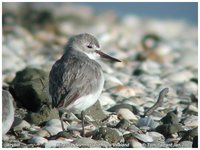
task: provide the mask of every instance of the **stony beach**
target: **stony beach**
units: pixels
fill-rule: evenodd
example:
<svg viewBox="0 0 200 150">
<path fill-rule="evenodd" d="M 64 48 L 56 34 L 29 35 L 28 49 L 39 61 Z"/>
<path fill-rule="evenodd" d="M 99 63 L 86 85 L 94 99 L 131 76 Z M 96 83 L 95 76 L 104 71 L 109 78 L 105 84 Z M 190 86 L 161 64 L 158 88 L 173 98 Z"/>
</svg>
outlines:
<svg viewBox="0 0 200 150">
<path fill-rule="evenodd" d="M 188 148 L 197 147 L 198 143 L 198 30 L 196 26 L 181 20 L 159 19 L 135 16 L 134 14 L 121 17 L 113 11 L 107 11 L 98 13 L 90 7 L 72 4 L 44 5 L 40 5 L 37 3 L 3 3 L 3 9 L 2 68 L 2 100 L 3 107 L 2 111 L 3 124 L 2 147 L 6 148 L 17 147 L 40 147 L 44 148 L 63 147 L 94 147 L 107 148 L 111 147 L 120 148 L 175 148 L 186 147 Z M 86 137 L 81 137 L 81 122 L 80 115 L 75 116 L 79 119 L 71 121 L 65 121 L 65 125 L 66 131 L 62 131 L 57 109 L 51 109 L 51 105 L 48 95 L 48 79 L 50 70 L 55 61 L 61 57 L 68 39 L 72 36 L 81 33 L 89 33 L 95 36 L 99 41 L 101 46 L 101 50 L 121 60 L 122 63 L 100 62 L 105 74 L 105 82 L 104 89 L 97 103 L 86 110 L 86 120 L 85 125 Z M 14 114 L 10 112 L 14 109 Z"/>
</svg>

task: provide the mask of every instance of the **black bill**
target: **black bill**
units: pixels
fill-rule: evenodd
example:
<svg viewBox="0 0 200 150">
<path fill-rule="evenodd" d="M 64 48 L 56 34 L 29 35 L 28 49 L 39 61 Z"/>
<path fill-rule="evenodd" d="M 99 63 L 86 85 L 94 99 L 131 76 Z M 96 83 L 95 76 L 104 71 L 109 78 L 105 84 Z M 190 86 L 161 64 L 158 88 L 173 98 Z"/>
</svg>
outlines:
<svg viewBox="0 0 200 150">
<path fill-rule="evenodd" d="M 102 58 L 105 58 L 113 61 L 120 62 L 122 62 L 120 60 L 112 57 L 98 50 L 94 51 L 99 54 Z"/>
</svg>

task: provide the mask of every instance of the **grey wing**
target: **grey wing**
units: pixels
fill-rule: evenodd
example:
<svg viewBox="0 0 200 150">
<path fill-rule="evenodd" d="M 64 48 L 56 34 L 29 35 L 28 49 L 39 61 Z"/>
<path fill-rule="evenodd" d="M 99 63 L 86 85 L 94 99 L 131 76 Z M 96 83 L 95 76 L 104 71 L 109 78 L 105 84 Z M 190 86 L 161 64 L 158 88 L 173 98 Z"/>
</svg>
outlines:
<svg viewBox="0 0 200 150">
<path fill-rule="evenodd" d="M 51 94 L 52 100 L 52 106 L 55 107 L 66 107 L 80 97 L 89 94 L 90 92 L 94 92 L 97 90 L 99 83 L 100 85 L 101 72 L 99 69 L 100 66 L 95 62 L 91 61 L 83 61 L 75 59 L 71 59 L 66 62 L 67 63 L 62 63 L 58 61 L 53 67 L 50 73 L 49 86 L 49 93 Z"/>
</svg>

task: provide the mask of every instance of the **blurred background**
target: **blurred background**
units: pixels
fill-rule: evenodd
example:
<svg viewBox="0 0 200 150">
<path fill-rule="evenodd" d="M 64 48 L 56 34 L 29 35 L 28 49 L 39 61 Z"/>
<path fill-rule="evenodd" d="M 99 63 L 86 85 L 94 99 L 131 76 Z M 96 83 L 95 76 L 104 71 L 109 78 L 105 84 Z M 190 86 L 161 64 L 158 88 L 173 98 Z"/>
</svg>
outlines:
<svg viewBox="0 0 200 150">
<path fill-rule="evenodd" d="M 131 2 L 123 3 L 97 3 L 93 3 L 90 2 L 86 3 L 81 3 L 81 5 L 90 6 L 94 8 L 95 8 L 97 13 L 102 13 L 100 12 L 111 10 L 115 11 L 117 14 L 121 16 L 129 14 L 134 14 L 143 17 L 149 17 L 163 19 L 173 19 L 184 20 L 191 23 L 192 24 L 197 25 L 198 21 L 198 7 L 197 3 L 193 2 L 194 3 L 182 2 L 183 3 L 177 2 L 152 2 L 144 2 L 146 3 L 141 2 L 129 3 Z"/>
<path fill-rule="evenodd" d="M 118 112 L 118 108 L 127 108 L 128 112 L 108 119 L 111 123 L 108 127 L 112 127 L 114 132 L 106 132 L 96 135 L 102 140 L 102 136 L 113 140 L 105 140 L 105 142 L 131 143 L 130 147 L 151 147 L 150 141 L 153 147 L 191 147 L 198 144 L 197 128 L 198 126 L 198 28 L 197 24 L 198 6 L 198 2 L 164 3 L 147 2 L 139 3 L 84 3 L 80 2 L 74 3 L 54 3 L 50 2 L 42 3 L 10 3 L 3 2 L 3 8 L 2 19 L 3 27 L 2 50 L 2 75 L 3 89 L 7 89 L 12 95 L 17 103 L 16 115 L 29 123 L 30 130 L 25 127 L 19 132 L 13 128 L 14 132 L 10 132 L 11 138 L 5 142 L 3 147 L 27 147 L 40 146 L 44 147 L 43 142 L 50 146 L 50 142 L 61 129 L 57 128 L 57 124 L 48 130 L 42 130 L 48 126 L 43 126 L 45 122 L 58 117 L 54 110 L 46 105 L 49 104 L 48 89 L 49 73 L 53 64 L 63 55 L 65 45 L 71 36 L 82 33 L 89 33 L 93 35 L 98 39 L 102 51 L 122 61 L 121 63 L 114 63 L 100 62 L 105 76 L 105 82 L 104 89 L 99 99 L 103 110 Z M 146 117 L 142 117 L 146 110 L 154 105 L 157 100 L 160 91 L 166 87 L 169 88 L 169 92 L 165 98 L 163 104 L 151 114 L 151 118 Z M 142 119 L 145 125 L 138 126 L 141 130 L 136 129 L 135 124 L 130 124 L 125 119 L 119 121 L 120 116 L 125 116 L 132 120 Z M 103 111 L 95 106 L 90 116 L 95 115 L 94 118 L 102 117 Z M 132 136 L 135 129 L 143 134 L 140 136 Z M 154 130 L 156 126 L 160 124 L 160 119 L 164 123 L 162 127 Z M 8 115 L 11 111 L 6 108 L 3 114 Z M 131 133 L 131 138 L 125 138 L 125 133 Z M 73 132 L 77 136 L 71 136 L 71 130 L 69 138 L 78 136 L 77 132 Z M 173 118 L 166 122 L 164 118 Z M 5 96 L 1 99 L 8 102 Z M 173 112 L 172 116 L 168 116 L 169 112 Z M 39 133 L 40 130 L 45 134 L 44 136 Z M 156 131 L 154 135 L 148 133 Z M 178 143 L 180 141 L 186 142 L 184 144 Z M 178 132 L 184 130 L 185 134 Z M 117 124 L 110 126 L 115 121 Z M 17 122 L 15 128 L 19 128 Z M 36 134 L 36 142 L 33 142 Z M 91 133 L 95 133 L 92 128 Z M 161 133 L 161 137 L 157 132 Z"/>
<path fill-rule="evenodd" d="M 109 53 L 127 61 L 130 57 L 132 60 L 141 59 L 145 60 L 148 57 L 155 57 L 153 56 L 142 56 L 145 54 L 137 54 L 147 48 L 149 43 L 155 49 L 160 49 L 154 52 L 164 55 L 160 58 L 155 58 L 164 62 L 174 62 L 181 56 L 180 52 L 185 54 L 189 52 L 183 49 L 190 49 L 190 56 L 196 55 L 197 49 L 197 11 L 198 3 L 192 2 L 176 2 L 166 3 L 149 2 L 141 3 L 137 2 L 127 3 L 103 3 L 99 2 L 93 3 L 92 2 L 86 3 L 81 2 L 73 3 L 4 3 L 3 4 L 3 74 L 9 75 L 4 77 L 11 81 L 17 71 L 27 66 L 44 67 L 48 72 L 52 65 L 60 56 L 63 52 L 63 48 L 70 36 L 85 32 L 92 34 L 97 37 L 100 42 L 101 47 Z M 187 60 L 188 65 L 197 65 L 197 60 L 196 56 L 193 62 Z M 150 38 L 150 42 L 147 42 L 147 47 L 145 41 Z M 170 54 L 173 50 L 173 55 Z M 13 62 L 9 61 L 12 58 Z"/>
</svg>

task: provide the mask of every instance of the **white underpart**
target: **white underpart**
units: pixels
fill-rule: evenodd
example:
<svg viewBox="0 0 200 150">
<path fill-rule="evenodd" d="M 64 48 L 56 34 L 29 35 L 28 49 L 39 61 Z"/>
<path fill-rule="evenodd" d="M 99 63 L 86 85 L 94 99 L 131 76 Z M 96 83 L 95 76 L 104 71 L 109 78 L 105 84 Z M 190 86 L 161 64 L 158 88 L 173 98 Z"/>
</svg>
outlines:
<svg viewBox="0 0 200 150">
<path fill-rule="evenodd" d="M 92 53 L 85 53 L 89 58 L 93 60 L 100 59 L 100 55 L 95 52 L 90 52 Z"/>
<path fill-rule="evenodd" d="M 102 72 L 102 76 L 98 90 L 99 91 L 94 92 L 96 93 L 91 93 L 91 94 L 83 96 L 78 99 L 73 103 L 68 106 L 67 109 L 68 110 L 73 112 L 74 113 L 79 113 L 84 110 L 85 110 L 96 103 L 96 102 L 100 96 L 103 89 L 104 83 L 104 77 Z"/>
</svg>

